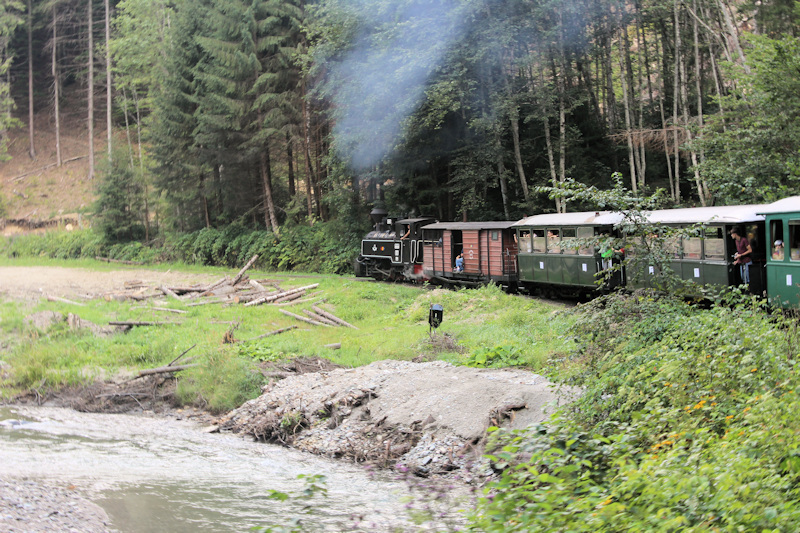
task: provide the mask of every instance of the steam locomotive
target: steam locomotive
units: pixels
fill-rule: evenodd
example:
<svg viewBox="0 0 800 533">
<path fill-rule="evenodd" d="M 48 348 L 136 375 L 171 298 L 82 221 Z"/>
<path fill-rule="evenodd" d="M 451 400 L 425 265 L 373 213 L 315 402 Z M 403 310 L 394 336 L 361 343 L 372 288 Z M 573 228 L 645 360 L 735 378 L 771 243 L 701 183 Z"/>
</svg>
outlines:
<svg viewBox="0 0 800 533">
<path fill-rule="evenodd" d="M 387 280 L 425 281 L 448 286 L 476 286 L 489 283 L 499 284 L 511 291 L 521 290 L 534 294 L 589 295 L 619 287 L 647 287 L 656 274 L 656 265 L 646 265 L 644 276 L 634 281 L 628 280 L 624 268 L 615 269 L 612 276 L 603 276 L 604 271 L 621 260 L 620 256 L 605 258 L 596 247 L 580 245 L 604 236 L 620 238 L 626 237 L 618 228 L 623 219 L 623 213 L 603 211 L 535 215 L 516 221 L 468 222 L 439 222 L 431 217 L 389 219 L 385 210 L 375 208 L 371 214 L 375 227 L 362 241 L 360 254 L 355 263 L 356 276 Z M 696 283 L 729 286 L 741 285 L 739 267 L 733 263 L 736 245 L 730 233 L 734 228 L 747 237 L 752 247 L 749 288 L 752 293 L 766 295 L 774 304 L 800 308 L 800 195 L 767 204 L 657 210 L 646 213 L 648 223 L 673 228 L 700 228 L 691 235 L 675 239 L 665 244 L 670 268 L 682 279 Z M 637 253 L 635 245 L 623 251 L 629 257 Z M 595 281 L 604 277 L 605 283 L 599 286 Z M 455 266 L 460 254 L 462 267 Z"/>
</svg>

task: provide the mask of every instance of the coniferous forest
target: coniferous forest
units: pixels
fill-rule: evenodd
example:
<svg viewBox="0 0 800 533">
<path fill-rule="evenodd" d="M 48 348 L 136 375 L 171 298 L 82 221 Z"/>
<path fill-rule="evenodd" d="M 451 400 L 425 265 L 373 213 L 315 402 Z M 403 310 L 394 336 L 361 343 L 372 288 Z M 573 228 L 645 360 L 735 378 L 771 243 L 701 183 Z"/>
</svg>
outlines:
<svg viewBox="0 0 800 533">
<path fill-rule="evenodd" d="M 22 0 L 0 5 L 0 139 L 4 144 L 11 129 L 29 130 L 29 158 L 38 157 L 33 114 L 47 113 L 56 145 L 56 164 L 63 164 L 59 143 L 65 109 L 83 114 L 87 127 L 88 180 L 96 180 L 99 200 L 96 212 L 112 240 L 149 239 L 159 231 L 188 232 L 237 224 L 278 234 L 284 225 L 339 220 L 360 231 L 372 206 L 379 202 L 392 213 L 435 216 L 442 220 L 514 219 L 537 212 L 566 211 L 589 207 L 550 198 L 541 188 L 572 181 L 610 188 L 612 172 L 621 172 L 630 191 L 644 193 L 663 188 L 671 204 L 697 206 L 770 201 L 794 192 L 800 172 L 800 52 L 798 3 L 788 0 L 748 1 L 712 0 L 632 1 L 584 0 Z"/>
</svg>

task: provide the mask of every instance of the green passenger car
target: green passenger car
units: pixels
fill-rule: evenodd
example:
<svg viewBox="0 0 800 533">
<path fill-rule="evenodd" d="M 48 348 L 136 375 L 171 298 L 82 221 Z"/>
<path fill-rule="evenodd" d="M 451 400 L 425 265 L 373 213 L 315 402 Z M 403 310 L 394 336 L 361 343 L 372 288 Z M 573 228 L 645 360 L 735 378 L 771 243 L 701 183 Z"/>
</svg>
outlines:
<svg viewBox="0 0 800 533">
<path fill-rule="evenodd" d="M 612 235 L 614 224 L 622 219 L 622 215 L 608 212 L 590 212 L 536 215 L 526 218 L 514 224 L 518 245 L 519 284 L 530 292 L 541 292 L 567 294 L 590 293 L 599 289 L 598 280 L 603 269 L 608 267 L 592 243 L 597 235 Z M 623 283 L 618 274 L 611 284 Z"/>
<path fill-rule="evenodd" d="M 766 216 L 766 237 L 770 247 L 767 257 L 767 294 L 771 303 L 776 306 L 785 308 L 789 307 L 800 308 L 800 196 L 783 199 L 767 206 L 759 212 Z"/>
<path fill-rule="evenodd" d="M 668 265 L 679 278 L 699 284 L 725 285 L 740 285 L 742 281 L 738 266 L 734 265 L 733 255 L 736 251 L 736 245 L 729 233 L 735 228 L 740 230 L 749 241 L 753 251 L 751 257 L 749 291 L 755 294 L 763 294 L 766 288 L 765 259 L 766 252 L 764 228 L 764 216 L 759 212 L 765 205 L 741 205 L 659 210 L 648 213 L 647 218 L 651 224 L 675 228 L 693 228 L 697 233 L 674 239 L 670 244 L 668 252 L 671 257 Z M 644 265 L 645 272 L 629 273 L 630 285 L 637 287 L 650 286 L 649 280 L 654 270 L 654 265 Z M 635 253 L 636 247 L 628 248 L 629 255 Z"/>
</svg>

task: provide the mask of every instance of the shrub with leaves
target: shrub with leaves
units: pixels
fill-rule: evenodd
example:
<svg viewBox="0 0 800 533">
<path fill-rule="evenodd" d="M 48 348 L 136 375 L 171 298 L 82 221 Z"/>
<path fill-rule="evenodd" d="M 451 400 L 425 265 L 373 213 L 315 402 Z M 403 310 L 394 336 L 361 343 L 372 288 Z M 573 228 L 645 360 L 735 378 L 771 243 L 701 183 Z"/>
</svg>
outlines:
<svg viewBox="0 0 800 533">
<path fill-rule="evenodd" d="M 474 531 L 794 531 L 800 528 L 800 383 L 795 372 L 798 337 L 792 322 L 781 315 L 771 315 L 746 298 L 702 309 L 671 299 L 640 295 L 611 297 L 578 310 L 577 348 L 569 359 L 557 362 L 556 377 L 585 389 L 581 398 L 547 423 L 521 431 L 496 430 L 491 436 L 489 459 L 501 473 L 498 481 L 489 486 L 471 520 Z"/>
</svg>

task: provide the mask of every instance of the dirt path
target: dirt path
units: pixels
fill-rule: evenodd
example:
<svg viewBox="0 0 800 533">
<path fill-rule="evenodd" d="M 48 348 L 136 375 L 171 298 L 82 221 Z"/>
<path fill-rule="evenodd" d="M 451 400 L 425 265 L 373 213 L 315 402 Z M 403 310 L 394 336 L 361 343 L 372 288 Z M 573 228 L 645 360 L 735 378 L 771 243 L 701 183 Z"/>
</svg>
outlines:
<svg viewBox="0 0 800 533">
<path fill-rule="evenodd" d="M 141 269 L 129 269 L 101 272 L 79 268 L 55 267 L 37 267 L 0 267 L 0 294 L 19 300 L 37 300 L 47 295 L 69 298 L 88 299 L 99 297 L 124 288 L 126 283 L 140 281 L 150 285 L 207 283 L 215 279 L 213 275 L 193 274 L 182 272 L 160 271 Z"/>
</svg>

